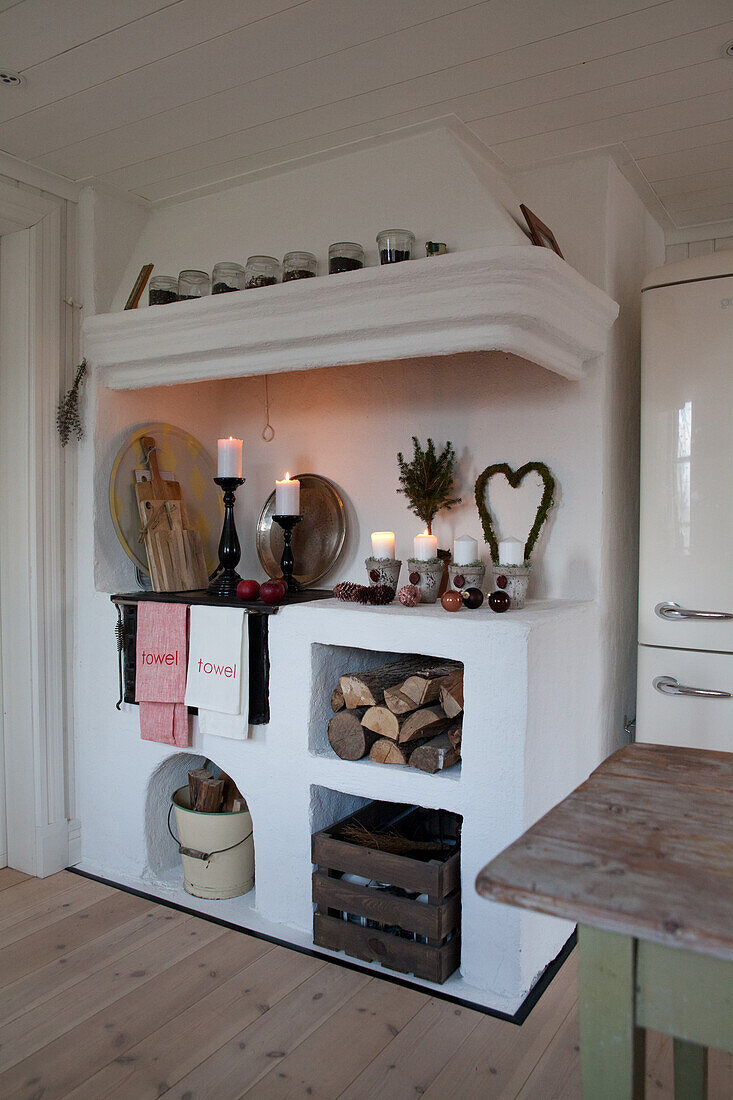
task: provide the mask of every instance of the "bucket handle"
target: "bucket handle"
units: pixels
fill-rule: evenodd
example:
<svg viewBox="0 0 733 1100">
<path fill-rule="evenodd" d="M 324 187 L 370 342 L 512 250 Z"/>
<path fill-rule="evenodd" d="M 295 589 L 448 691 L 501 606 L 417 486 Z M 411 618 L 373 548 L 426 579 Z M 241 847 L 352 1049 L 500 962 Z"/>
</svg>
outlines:
<svg viewBox="0 0 733 1100">
<path fill-rule="evenodd" d="M 169 806 L 167 824 L 169 833 L 178 846 L 179 854 L 203 861 L 208 862 L 215 854 L 222 854 L 232 850 L 240 845 L 253 836 L 253 830 L 238 842 L 226 848 L 207 853 L 181 845 L 179 840 L 172 831 L 171 824 L 171 815 L 173 808 L 172 802 Z"/>
</svg>

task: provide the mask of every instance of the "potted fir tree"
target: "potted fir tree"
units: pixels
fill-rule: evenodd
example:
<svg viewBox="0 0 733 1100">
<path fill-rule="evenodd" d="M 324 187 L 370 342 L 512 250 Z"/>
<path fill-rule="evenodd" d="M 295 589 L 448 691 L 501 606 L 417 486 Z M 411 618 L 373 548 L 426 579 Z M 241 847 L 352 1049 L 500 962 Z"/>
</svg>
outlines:
<svg viewBox="0 0 733 1100">
<path fill-rule="evenodd" d="M 411 511 L 425 524 L 425 535 L 432 536 L 433 521 L 440 510 L 447 509 L 460 502 L 460 498 L 453 496 L 455 453 L 451 442 L 447 442 L 439 454 L 432 439 L 428 438 L 427 447 L 423 449 L 417 437 L 412 437 L 414 454 L 410 461 L 406 461 L 401 451 L 397 456 L 400 486 L 396 491 L 406 495 Z M 416 556 L 408 559 L 409 581 L 421 589 L 422 602 L 434 603 L 439 593 L 444 564 L 438 555 L 437 542 L 427 544 L 428 548 L 435 547 L 428 559 L 424 560 Z"/>
</svg>

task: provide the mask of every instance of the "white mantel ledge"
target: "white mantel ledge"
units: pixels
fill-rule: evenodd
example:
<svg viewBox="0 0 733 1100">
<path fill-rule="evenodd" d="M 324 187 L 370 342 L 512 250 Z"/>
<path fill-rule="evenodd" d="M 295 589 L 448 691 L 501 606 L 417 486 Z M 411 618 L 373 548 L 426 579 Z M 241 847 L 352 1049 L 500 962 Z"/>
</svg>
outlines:
<svg viewBox="0 0 733 1100">
<path fill-rule="evenodd" d="M 451 254 L 192 301 L 90 317 L 84 323 L 84 353 L 110 389 L 128 389 L 332 366 L 490 350 L 512 353 L 569 379 L 581 379 L 588 363 L 605 351 L 608 332 L 618 313 L 618 305 L 551 250 L 521 245 L 489 248 Z"/>
</svg>

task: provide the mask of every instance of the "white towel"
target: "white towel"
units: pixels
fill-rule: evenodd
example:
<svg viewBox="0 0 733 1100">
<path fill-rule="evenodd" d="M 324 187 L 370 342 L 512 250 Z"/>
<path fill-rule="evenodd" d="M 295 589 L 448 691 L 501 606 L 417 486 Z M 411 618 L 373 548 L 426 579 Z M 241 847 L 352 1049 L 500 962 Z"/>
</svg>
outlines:
<svg viewBox="0 0 733 1100">
<path fill-rule="evenodd" d="M 191 606 L 190 614 L 189 654 L 185 701 L 188 706 L 231 715 L 240 714 L 242 707 L 242 682 L 249 677 L 248 661 L 243 661 L 244 609 L 206 606 Z"/>
<path fill-rule="evenodd" d="M 238 714 L 227 714 L 204 708 L 199 708 L 199 728 L 203 734 L 245 741 L 249 735 L 249 657 L 248 616 L 245 612 L 245 621 L 242 636 L 242 650 L 240 660 L 241 671 L 240 682 L 240 710 Z"/>
</svg>

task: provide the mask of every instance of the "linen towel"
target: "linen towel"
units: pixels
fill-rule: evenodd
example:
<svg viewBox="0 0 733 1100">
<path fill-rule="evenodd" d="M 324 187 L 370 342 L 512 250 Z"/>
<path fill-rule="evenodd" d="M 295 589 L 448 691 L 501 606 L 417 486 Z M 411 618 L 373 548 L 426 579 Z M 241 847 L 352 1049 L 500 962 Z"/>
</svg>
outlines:
<svg viewBox="0 0 733 1100">
<path fill-rule="evenodd" d="M 201 733 L 238 740 L 246 740 L 249 735 L 249 624 L 252 616 L 245 614 L 240 661 L 240 702 L 239 713 L 233 715 L 199 707 L 199 725 Z"/>
<path fill-rule="evenodd" d="M 136 673 L 135 696 L 140 705 L 140 727 L 142 739 L 184 747 L 189 745 L 190 722 L 187 708 L 184 704 L 187 642 L 186 633 L 188 606 L 179 604 L 160 604 L 141 602 L 138 607 L 136 649 Z"/>
<path fill-rule="evenodd" d="M 138 607 L 136 651 L 136 686 L 135 697 L 137 701 L 180 703 L 184 701 L 186 681 L 186 628 L 188 607 L 184 604 L 172 604 L 141 601 Z"/>
<path fill-rule="evenodd" d="M 202 606 L 191 606 L 188 668 L 185 702 L 189 706 L 231 715 L 239 714 L 241 710 L 243 671 L 249 672 L 242 666 L 244 624 L 245 610 L 237 608 Z"/>
</svg>

